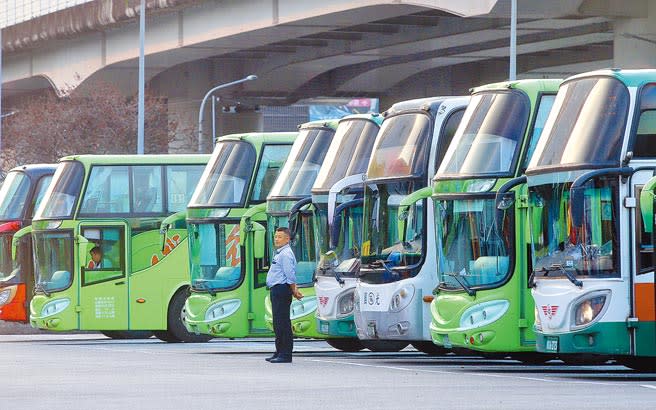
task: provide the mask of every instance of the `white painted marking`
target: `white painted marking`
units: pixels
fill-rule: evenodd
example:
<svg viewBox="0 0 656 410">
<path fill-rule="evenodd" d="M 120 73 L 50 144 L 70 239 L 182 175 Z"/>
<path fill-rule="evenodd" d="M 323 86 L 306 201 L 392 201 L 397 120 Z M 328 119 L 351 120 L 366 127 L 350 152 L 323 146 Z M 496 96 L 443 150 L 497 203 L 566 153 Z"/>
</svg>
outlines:
<svg viewBox="0 0 656 410">
<path fill-rule="evenodd" d="M 654 389 L 656 390 L 656 386 L 652 385 L 640 385 L 640 386 L 645 388 Z"/>
</svg>

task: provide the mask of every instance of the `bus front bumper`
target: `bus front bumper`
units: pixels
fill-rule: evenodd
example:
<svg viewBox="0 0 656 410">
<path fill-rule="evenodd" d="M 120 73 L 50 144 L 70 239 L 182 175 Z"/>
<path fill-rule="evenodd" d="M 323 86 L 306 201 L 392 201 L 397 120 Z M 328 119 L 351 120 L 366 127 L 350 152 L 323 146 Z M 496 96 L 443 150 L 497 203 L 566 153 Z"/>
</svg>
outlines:
<svg viewBox="0 0 656 410">
<path fill-rule="evenodd" d="M 626 355 L 630 354 L 630 334 L 626 323 L 622 322 L 598 322 L 586 328 L 565 333 L 545 333 L 541 331 L 536 331 L 536 347 L 537 351 L 542 353 L 563 354 L 584 354 L 611 355 Z"/>
<path fill-rule="evenodd" d="M 334 318 L 316 317 L 318 332 L 324 337 L 335 337 L 356 338 L 357 334 L 353 314 L 342 318 Z"/>
</svg>

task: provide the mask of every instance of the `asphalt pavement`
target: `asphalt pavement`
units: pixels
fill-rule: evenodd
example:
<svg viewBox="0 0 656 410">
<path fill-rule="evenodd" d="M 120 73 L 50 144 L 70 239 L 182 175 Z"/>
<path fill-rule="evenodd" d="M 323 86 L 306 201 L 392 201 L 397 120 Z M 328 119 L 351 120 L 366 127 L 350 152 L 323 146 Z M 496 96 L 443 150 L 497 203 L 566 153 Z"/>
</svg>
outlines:
<svg viewBox="0 0 656 410">
<path fill-rule="evenodd" d="M 273 341 L 269 339 L 215 340 L 202 344 L 168 344 L 155 339 L 139 340 L 113 340 L 97 334 L 40 334 L 36 335 L 0 335 L 0 381 L 0 409 L 120 409 L 125 410 L 148 409 L 423 409 L 648 409 L 656 407 L 656 373 L 639 373 L 612 363 L 601 366 L 569 366 L 555 360 L 539 366 L 528 366 L 516 361 L 452 355 L 431 357 L 409 348 L 397 353 L 374 353 L 367 351 L 348 353 L 336 351 L 323 341 L 296 340 L 293 364 L 270 364 L 263 359 L 271 353 Z"/>
</svg>

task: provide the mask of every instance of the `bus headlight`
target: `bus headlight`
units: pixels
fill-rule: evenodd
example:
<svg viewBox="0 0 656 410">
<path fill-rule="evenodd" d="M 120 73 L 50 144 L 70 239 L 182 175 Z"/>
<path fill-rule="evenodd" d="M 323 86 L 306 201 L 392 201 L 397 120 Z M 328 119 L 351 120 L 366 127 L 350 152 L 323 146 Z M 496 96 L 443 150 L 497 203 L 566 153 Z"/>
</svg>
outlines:
<svg viewBox="0 0 656 410">
<path fill-rule="evenodd" d="M 290 311 L 290 319 L 294 320 L 306 315 L 315 311 L 317 307 L 317 300 L 316 296 L 306 296 L 300 300 L 293 300 Z"/>
<path fill-rule="evenodd" d="M 242 302 L 238 299 L 227 299 L 219 302 L 209 307 L 205 315 L 205 321 L 214 321 L 222 319 L 231 315 L 235 313 L 239 308 Z"/>
<path fill-rule="evenodd" d="M 4 305 L 4 304 L 8 303 L 11 295 L 11 290 L 9 289 L 5 289 L 1 291 L 0 292 L 0 305 Z"/>
<path fill-rule="evenodd" d="M 482 303 L 469 307 L 462 315 L 460 321 L 460 330 L 464 330 L 481 327 L 492 323 L 501 318 L 507 311 L 510 305 L 509 301 L 505 300 L 496 300 Z"/>
<path fill-rule="evenodd" d="M 588 295 L 584 298 L 578 301 L 574 306 L 574 317 L 572 329 L 578 329 L 589 325 L 601 317 L 601 314 L 605 307 L 610 295 L 610 291 L 602 291 L 604 292 Z"/>
<path fill-rule="evenodd" d="M 355 288 L 346 292 L 339 297 L 337 304 L 337 317 L 341 317 L 349 315 L 353 312 L 354 308 L 354 300 Z"/>
<path fill-rule="evenodd" d="M 414 285 L 409 284 L 396 291 L 393 295 L 390 302 L 390 311 L 394 312 L 398 312 L 402 310 L 409 305 L 413 298 L 415 291 Z"/>
<path fill-rule="evenodd" d="M 60 313 L 66 309 L 70 304 L 70 299 L 66 298 L 58 299 L 51 301 L 47 303 L 42 307 L 41 316 L 46 317 L 54 315 Z"/>
<path fill-rule="evenodd" d="M 534 326 L 536 330 L 541 331 L 542 329 L 542 325 L 537 306 L 534 309 Z"/>
</svg>

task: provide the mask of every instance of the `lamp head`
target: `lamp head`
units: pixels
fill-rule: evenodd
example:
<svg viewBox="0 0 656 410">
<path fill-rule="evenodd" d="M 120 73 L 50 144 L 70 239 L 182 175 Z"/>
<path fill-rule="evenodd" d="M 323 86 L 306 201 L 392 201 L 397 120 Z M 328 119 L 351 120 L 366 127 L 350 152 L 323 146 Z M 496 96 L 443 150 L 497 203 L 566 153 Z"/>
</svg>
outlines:
<svg viewBox="0 0 656 410">
<path fill-rule="evenodd" d="M 257 75 L 250 75 L 245 78 L 245 79 L 249 81 L 254 80 L 256 80 L 258 78 Z"/>
</svg>

